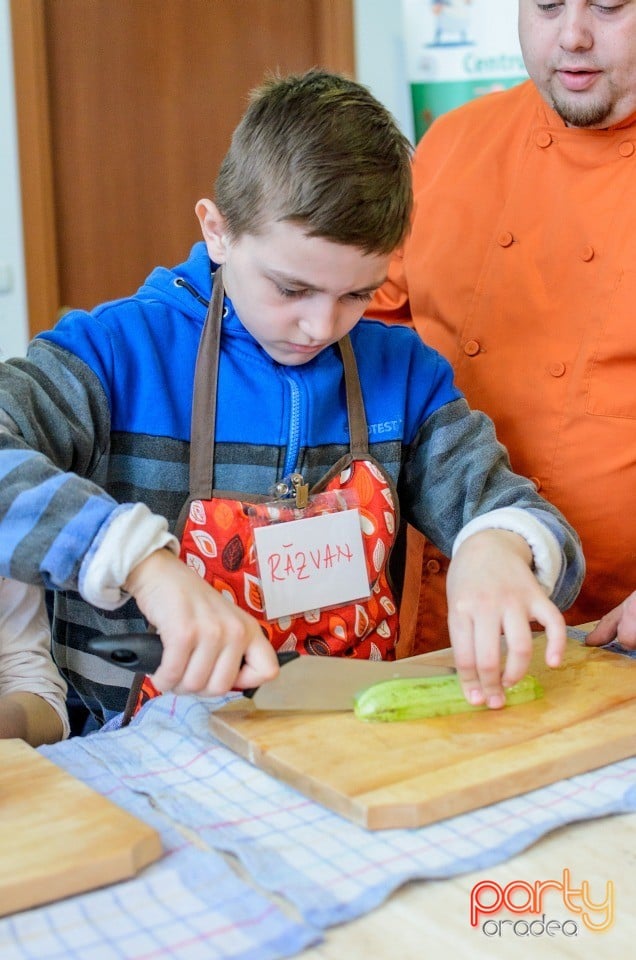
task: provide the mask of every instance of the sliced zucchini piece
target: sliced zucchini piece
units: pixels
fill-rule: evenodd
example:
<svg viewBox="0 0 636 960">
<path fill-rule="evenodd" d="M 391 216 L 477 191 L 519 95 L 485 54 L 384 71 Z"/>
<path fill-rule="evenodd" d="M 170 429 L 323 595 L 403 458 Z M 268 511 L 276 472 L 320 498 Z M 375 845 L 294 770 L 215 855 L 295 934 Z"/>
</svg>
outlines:
<svg viewBox="0 0 636 960">
<path fill-rule="evenodd" d="M 463 694 L 458 678 L 454 675 L 416 678 L 400 678 L 379 682 L 360 692 L 354 699 L 354 713 L 359 719 L 385 722 L 437 717 L 466 712 L 473 712 L 488 709 L 485 705 L 475 706 L 468 703 Z M 506 707 L 538 699 L 543 695 L 543 689 L 533 676 L 528 675 L 505 691 Z"/>
</svg>

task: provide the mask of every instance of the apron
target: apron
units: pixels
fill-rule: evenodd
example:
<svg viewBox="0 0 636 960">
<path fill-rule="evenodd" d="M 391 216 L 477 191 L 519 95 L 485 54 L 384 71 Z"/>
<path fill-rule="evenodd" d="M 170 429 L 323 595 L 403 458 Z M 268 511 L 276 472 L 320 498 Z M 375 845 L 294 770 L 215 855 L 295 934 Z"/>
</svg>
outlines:
<svg viewBox="0 0 636 960">
<path fill-rule="evenodd" d="M 296 518 L 296 505 L 290 500 L 213 489 L 214 445 L 220 340 L 224 293 L 220 266 L 215 273 L 213 292 L 199 347 L 195 372 L 190 453 L 190 494 L 182 509 L 175 531 L 181 542 L 180 558 L 219 592 L 255 617 L 276 651 L 295 651 L 302 654 L 377 660 L 394 660 L 398 628 L 398 608 L 387 566 L 399 531 L 399 507 L 395 485 L 383 466 L 369 454 L 367 425 L 355 357 L 348 335 L 338 343 L 344 368 L 350 443 L 350 449 L 310 491 L 305 515 L 316 517 L 342 499 L 344 509 L 353 502 L 359 513 L 370 593 L 368 597 L 332 607 L 311 610 L 267 620 L 258 572 L 254 538 L 254 525 Z M 147 676 L 131 690 L 132 714 L 158 693 Z"/>
</svg>

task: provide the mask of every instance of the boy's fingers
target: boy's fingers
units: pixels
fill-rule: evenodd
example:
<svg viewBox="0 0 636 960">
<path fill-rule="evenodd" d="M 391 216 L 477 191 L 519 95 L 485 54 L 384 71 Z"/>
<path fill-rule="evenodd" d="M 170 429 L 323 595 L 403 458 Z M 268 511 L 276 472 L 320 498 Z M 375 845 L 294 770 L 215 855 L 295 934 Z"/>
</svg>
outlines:
<svg viewBox="0 0 636 960">
<path fill-rule="evenodd" d="M 182 678 L 190 653 L 189 649 L 175 646 L 171 648 L 164 647 L 160 665 L 151 678 L 154 686 L 161 692 L 167 692 L 173 690 Z"/>
<path fill-rule="evenodd" d="M 564 618 L 560 612 L 552 603 L 548 616 L 536 618 L 543 624 L 547 640 L 545 655 L 545 662 L 550 667 L 556 668 L 561 665 L 567 644 L 567 631 Z"/>
<path fill-rule="evenodd" d="M 491 625 L 483 615 L 476 621 L 468 614 L 455 610 L 449 617 L 449 628 L 454 651 L 455 663 L 462 688 L 467 701 L 473 705 L 478 706 L 497 696 L 500 691 L 500 667 L 498 654 L 492 655 L 492 643 L 488 643 L 491 635 Z M 498 637 L 498 627 L 496 631 Z"/>
<path fill-rule="evenodd" d="M 509 687 L 518 682 L 525 676 L 529 665 L 532 653 L 532 632 L 525 612 L 520 610 L 513 614 L 509 614 L 504 625 L 504 633 L 507 650 L 506 662 L 502 678 L 502 684 L 504 688 Z"/>
<path fill-rule="evenodd" d="M 502 625 L 498 611 L 493 610 L 480 614 L 475 626 L 475 640 L 477 672 L 485 702 L 491 709 L 497 709 L 503 706 L 505 702 L 505 696 L 502 684 L 502 647 L 501 643 Z"/>
<path fill-rule="evenodd" d="M 267 639 L 262 645 L 253 645 L 247 653 L 242 667 L 236 680 L 235 687 L 241 690 L 257 687 L 275 678 L 278 674 L 280 669 L 275 651 Z"/>
<path fill-rule="evenodd" d="M 206 696 L 221 696 L 228 692 L 233 686 L 240 669 L 241 654 L 239 650 L 231 646 L 222 647 L 217 649 L 205 644 L 199 644 L 194 649 L 188 661 L 183 675 L 175 689 L 176 693 L 196 693 Z"/>
<path fill-rule="evenodd" d="M 478 679 L 474 654 L 473 631 L 472 619 L 467 615 L 455 609 L 450 609 L 448 615 L 449 632 L 458 678 L 467 701 L 476 705 L 483 703 L 483 697 Z"/>
</svg>

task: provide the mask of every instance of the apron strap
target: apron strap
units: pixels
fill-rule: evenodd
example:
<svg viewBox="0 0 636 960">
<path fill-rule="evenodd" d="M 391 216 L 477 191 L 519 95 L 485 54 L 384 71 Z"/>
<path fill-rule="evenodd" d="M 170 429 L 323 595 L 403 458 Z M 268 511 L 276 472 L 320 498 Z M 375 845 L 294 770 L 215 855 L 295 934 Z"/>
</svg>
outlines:
<svg viewBox="0 0 636 960">
<path fill-rule="evenodd" d="M 176 533 L 180 538 L 190 500 L 210 500 L 213 495 L 215 428 L 221 329 L 224 301 L 224 291 L 221 265 L 215 271 L 212 294 L 198 350 L 195 370 L 191 428 L 190 457 L 190 495 L 178 521 Z M 344 369 L 350 440 L 350 452 L 355 459 L 364 458 L 368 453 L 368 431 L 357 365 L 350 339 L 347 335 L 338 342 Z"/>
<path fill-rule="evenodd" d="M 211 500 L 213 485 L 216 410 L 221 327 L 224 301 L 224 291 L 221 265 L 214 274 L 213 290 L 198 350 L 195 370 L 191 428 L 190 457 L 190 499 Z"/>
<path fill-rule="evenodd" d="M 354 352 L 348 335 L 338 342 L 344 368 L 350 442 L 350 451 L 354 459 L 364 459 L 369 452 L 367 423 L 358 370 Z"/>
</svg>

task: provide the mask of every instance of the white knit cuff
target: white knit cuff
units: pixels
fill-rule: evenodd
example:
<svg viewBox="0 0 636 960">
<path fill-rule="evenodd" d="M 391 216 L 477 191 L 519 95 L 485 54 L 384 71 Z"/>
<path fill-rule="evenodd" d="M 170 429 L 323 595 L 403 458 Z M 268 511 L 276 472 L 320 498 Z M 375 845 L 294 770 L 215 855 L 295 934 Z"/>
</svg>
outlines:
<svg viewBox="0 0 636 960">
<path fill-rule="evenodd" d="M 477 517 L 464 526 L 454 541 L 452 552 L 453 557 L 460 546 L 471 535 L 483 530 L 492 529 L 503 529 L 516 533 L 526 540 L 532 551 L 535 575 L 541 586 L 548 596 L 551 596 L 560 574 L 562 563 L 560 546 L 554 534 L 529 512 L 520 508 L 508 507 L 497 509 Z"/>
<path fill-rule="evenodd" d="M 87 555 L 80 570 L 79 583 L 79 593 L 87 602 L 102 609 L 113 610 L 121 606 L 130 598 L 122 588 L 132 570 L 152 553 L 164 547 L 179 555 L 179 542 L 168 530 L 168 523 L 166 519 L 151 512 L 148 507 L 141 503 L 117 509 L 94 551 Z"/>
</svg>

